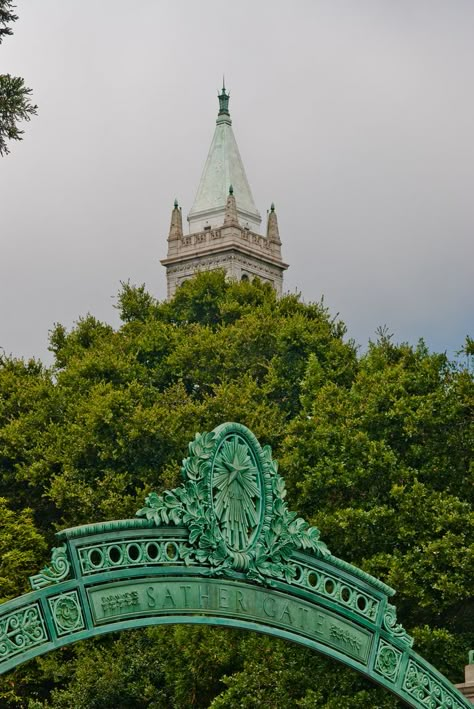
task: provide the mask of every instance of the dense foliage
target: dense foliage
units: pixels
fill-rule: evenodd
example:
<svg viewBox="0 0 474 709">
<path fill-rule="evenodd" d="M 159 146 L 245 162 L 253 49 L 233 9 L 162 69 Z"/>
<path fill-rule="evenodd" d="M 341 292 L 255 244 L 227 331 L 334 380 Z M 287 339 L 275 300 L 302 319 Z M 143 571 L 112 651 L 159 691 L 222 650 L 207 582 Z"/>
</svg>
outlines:
<svg viewBox="0 0 474 709">
<path fill-rule="evenodd" d="M 37 106 L 33 105 L 30 99 L 32 91 L 25 84 L 23 78 L 12 76 L 8 74 L 0 74 L 0 157 L 9 153 L 8 140 L 21 140 L 24 132 L 19 127 L 20 121 L 29 121 L 37 111 Z M 19 18 L 14 14 L 14 6 L 12 0 L 0 0 L 0 45 L 5 37 L 12 34 L 11 24 Z"/>
<path fill-rule="evenodd" d="M 400 620 L 416 640 L 416 649 L 454 681 L 461 681 L 467 650 L 474 646 L 473 443 L 474 380 L 468 369 L 419 346 L 397 345 L 383 331 L 362 357 L 322 305 L 302 303 L 295 295 L 277 300 L 270 287 L 257 283 L 227 283 L 219 271 L 185 283 L 171 302 L 158 304 L 144 289 L 124 285 L 117 301 L 123 323 L 118 331 L 88 315 L 69 332 L 58 324 L 51 335 L 54 367 L 2 357 L 0 368 L 0 599 L 27 591 L 27 577 L 46 562 L 56 529 L 94 521 L 132 516 L 149 490 L 176 486 L 181 459 L 196 431 L 210 430 L 227 419 L 243 423 L 273 449 L 289 488 L 290 506 L 320 528 L 331 551 L 396 587 Z M 130 632 L 78 644 L 26 664 L 0 682 L 0 704 L 6 707 L 52 708 L 189 707 L 396 707 L 398 702 L 353 673 L 306 650 L 265 637 L 216 629 L 181 626 Z"/>
</svg>

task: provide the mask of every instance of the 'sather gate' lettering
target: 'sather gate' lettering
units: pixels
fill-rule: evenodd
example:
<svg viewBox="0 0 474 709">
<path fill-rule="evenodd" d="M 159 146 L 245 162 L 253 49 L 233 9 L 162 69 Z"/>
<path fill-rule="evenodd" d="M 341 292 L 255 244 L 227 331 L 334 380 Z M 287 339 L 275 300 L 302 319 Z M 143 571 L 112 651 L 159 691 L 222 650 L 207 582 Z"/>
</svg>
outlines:
<svg viewBox="0 0 474 709">
<path fill-rule="evenodd" d="M 92 588 L 88 592 L 95 626 L 115 622 L 124 618 L 138 616 L 161 616 L 166 615 L 181 618 L 194 615 L 234 619 L 234 625 L 244 622 L 276 628 L 303 635 L 315 641 L 335 648 L 342 653 L 364 662 L 368 657 L 371 640 L 370 632 L 357 626 L 349 621 L 337 617 L 329 611 L 303 599 L 296 599 L 278 591 L 246 586 L 237 582 L 209 581 L 190 579 L 188 583 L 170 578 L 155 580 L 121 582 Z M 111 603 L 110 598 L 127 599 L 127 602 Z"/>
</svg>

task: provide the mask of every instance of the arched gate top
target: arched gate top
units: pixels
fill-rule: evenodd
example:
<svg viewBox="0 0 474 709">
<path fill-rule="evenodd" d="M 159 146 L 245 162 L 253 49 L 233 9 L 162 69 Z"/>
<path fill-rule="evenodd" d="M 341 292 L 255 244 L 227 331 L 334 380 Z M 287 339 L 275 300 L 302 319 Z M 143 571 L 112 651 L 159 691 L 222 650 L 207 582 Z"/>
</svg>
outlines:
<svg viewBox="0 0 474 709">
<path fill-rule="evenodd" d="M 165 623 L 203 623 L 245 628 L 272 634 L 308 646 L 351 667 L 389 690 L 413 708 L 460 709 L 472 706 L 455 687 L 412 649 L 413 640 L 397 621 L 395 607 L 389 602 L 395 591 L 385 584 L 330 553 L 317 530 L 287 508 L 285 484 L 268 445 L 262 448 L 252 432 L 241 424 L 225 423 L 209 433 L 196 434 L 182 467 L 183 482 L 179 487 L 159 494 L 151 492 L 135 519 L 102 522 L 63 530 L 57 534 L 58 544 L 52 551 L 51 564 L 30 578 L 33 592 L 0 605 L 0 672 L 6 671 L 31 658 L 83 638 L 128 628 Z"/>
</svg>

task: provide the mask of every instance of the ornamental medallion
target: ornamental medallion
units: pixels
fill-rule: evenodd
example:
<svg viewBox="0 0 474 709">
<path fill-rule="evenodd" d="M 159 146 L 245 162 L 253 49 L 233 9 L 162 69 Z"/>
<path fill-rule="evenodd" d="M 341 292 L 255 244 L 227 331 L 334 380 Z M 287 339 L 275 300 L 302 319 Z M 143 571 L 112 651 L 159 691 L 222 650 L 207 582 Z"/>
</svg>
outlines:
<svg viewBox="0 0 474 709">
<path fill-rule="evenodd" d="M 84 628 L 85 626 L 77 591 L 74 590 L 48 599 L 48 601 L 52 614 L 58 636 L 61 636 L 71 632 L 75 632 Z"/>
<path fill-rule="evenodd" d="M 211 486 L 212 503 L 220 531 L 228 547 L 235 551 L 245 551 L 251 544 L 259 527 L 262 495 L 259 471 L 252 451 L 247 442 L 237 435 L 230 435 L 224 439 L 217 451 L 213 463 Z"/>
<path fill-rule="evenodd" d="M 252 432 L 240 423 L 225 423 L 208 432 L 197 434 L 189 446 L 189 455 L 183 462 L 182 472 L 184 481 L 181 487 L 166 491 L 161 495 L 151 491 L 144 506 L 136 513 L 157 525 L 185 525 L 189 531 L 187 543 L 181 543 L 178 550 L 179 558 L 187 565 L 202 565 L 204 573 L 213 576 L 243 574 L 255 581 L 269 583 L 269 579 L 283 579 L 290 584 L 298 574 L 298 569 L 290 559 L 295 549 L 310 551 L 322 557 L 330 557 L 330 552 L 321 540 L 319 531 L 288 509 L 284 479 L 278 474 L 278 463 L 273 460 L 269 445 L 262 448 Z"/>
</svg>

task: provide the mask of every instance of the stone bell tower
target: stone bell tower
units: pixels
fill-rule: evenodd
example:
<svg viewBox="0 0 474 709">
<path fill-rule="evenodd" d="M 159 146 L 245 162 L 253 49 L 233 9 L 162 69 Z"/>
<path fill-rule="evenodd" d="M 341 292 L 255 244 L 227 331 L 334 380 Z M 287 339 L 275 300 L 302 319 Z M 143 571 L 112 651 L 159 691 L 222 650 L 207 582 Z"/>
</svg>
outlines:
<svg viewBox="0 0 474 709">
<path fill-rule="evenodd" d="M 224 269 L 228 277 L 240 280 L 251 280 L 255 277 L 270 283 L 279 295 L 282 291 L 283 273 L 289 266 L 282 259 L 277 217 L 273 203 L 268 213 L 266 235 L 260 234 L 261 216 L 255 205 L 234 135 L 229 110 L 229 95 L 224 86 L 219 96 L 219 110 L 214 135 L 193 205 L 188 215 L 189 233 L 183 234 L 181 209 L 175 199 L 169 232 L 167 257 L 160 262 L 166 267 L 168 299 L 172 297 L 182 283 L 199 271 Z"/>
</svg>

